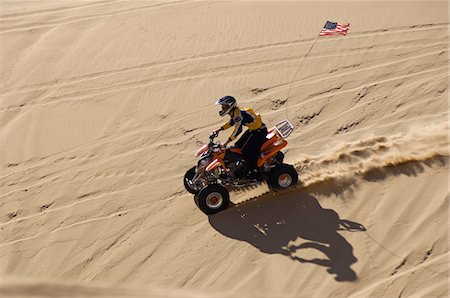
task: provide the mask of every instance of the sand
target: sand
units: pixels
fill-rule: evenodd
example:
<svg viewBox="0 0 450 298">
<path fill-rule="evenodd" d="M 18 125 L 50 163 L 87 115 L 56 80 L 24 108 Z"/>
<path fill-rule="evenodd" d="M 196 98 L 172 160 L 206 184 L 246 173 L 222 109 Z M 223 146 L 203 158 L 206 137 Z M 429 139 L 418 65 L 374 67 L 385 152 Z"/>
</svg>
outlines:
<svg viewBox="0 0 450 298">
<path fill-rule="evenodd" d="M 155 297 L 444 297 L 448 295 L 449 261 L 449 162 L 448 66 L 449 24 L 447 1 L 349 2 L 47 1 L 1 1 L 0 6 L 0 277 L 0 296 Z M 213 101 L 224 95 L 234 95 L 241 106 L 254 108 L 269 126 L 288 117 L 296 129 L 288 139 L 285 162 L 295 165 L 302 184 L 288 192 L 268 192 L 267 186 L 230 194 L 234 206 L 208 218 L 194 204 L 192 195 L 183 190 L 182 176 L 195 162 L 194 152 L 206 141 L 209 133 L 224 123 Z M 348 36 L 316 37 L 326 20 L 351 24 Z M 227 139 L 229 131 L 220 134 L 222 142 Z M 307 59 L 303 59 L 315 40 Z"/>
</svg>

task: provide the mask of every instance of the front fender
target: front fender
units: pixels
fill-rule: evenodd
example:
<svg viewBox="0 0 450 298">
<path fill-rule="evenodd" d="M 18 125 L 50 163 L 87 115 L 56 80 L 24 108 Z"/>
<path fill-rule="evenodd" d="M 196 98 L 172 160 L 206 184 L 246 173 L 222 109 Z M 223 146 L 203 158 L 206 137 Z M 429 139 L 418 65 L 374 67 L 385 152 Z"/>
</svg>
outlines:
<svg viewBox="0 0 450 298">
<path fill-rule="evenodd" d="M 220 166 L 221 166 L 221 164 L 219 160 L 217 159 L 215 159 L 206 167 L 206 171 L 209 172 L 210 172 Z"/>
<path fill-rule="evenodd" d="M 202 154 L 208 150 L 208 145 L 204 144 L 206 145 L 204 145 L 199 149 L 195 152 L 195 156 L 198 157 L 202 155 Z"/>
</svg>

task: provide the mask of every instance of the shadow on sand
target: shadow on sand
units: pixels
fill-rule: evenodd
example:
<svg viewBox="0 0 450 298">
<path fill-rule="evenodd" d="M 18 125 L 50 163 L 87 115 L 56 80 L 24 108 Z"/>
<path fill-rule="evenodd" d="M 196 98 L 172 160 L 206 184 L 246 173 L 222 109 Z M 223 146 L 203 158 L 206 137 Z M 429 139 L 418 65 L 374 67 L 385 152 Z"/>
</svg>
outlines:
<svg viewBox="0 0 450 298">
<path fill-rule="evenodd" d="M 331 195 L 339 195 L 346 191 L 352 191 L 356 183 L 356 176 L 344 179 L 329 179 L 324 183 L 309 185 L 307 189 L 279 194 L 270 193 L 248 202 L 233 206 L 224 211 L 209 217 L 209 221 L 212 227 L 225 236 L 235 239 L 248 242 L 262 252 L 270 254 L 281 254 L 301 263 L 310 263 L 326 267 L 328 272 L 333 275 L 337 281 L 355 281 L 357 277 L 356 273 L 351 269 L 351 265 L 357 262 L 357 258 L 353 255 L 353 246 L 338 232 L 343 230 L 353 232 L 366 230 L 363 225 L 349 220 L 340 219 L 338 214 L 334 210 L 322 208 L 318 201 L 312 194 Z M 416 176 L 429 168 L 440 168 L 448 165 L 450 157 L 437 155 L 421 161 L 414 160 L 372 169 L 363 174 L 361 178 L 370 182 L 382 181 L 391 176 Z M 306 258 L 306 249 L 312 249 L 319 252 L 324 258 Z"/>
<path fill-rule="evenodd" d="M 329 274 L 334 274 L 337 281 L 353 281 L 357 279 L 356 273 L 350 268 L 352 264 L 356 263 L 357 259 L 353 254 L 353 247 L 339 232 L 340 230 L 353 231 L 366 231 L 362 225 L 348 220 L 342 220 L 334 210 L 322 208 L 317 200 L 306 191 L 297 191 L 289 193 L 273 195 L 267 194 L 253 201 L 234 206 L 225 211 L 209 217 L 209 221 L 212 227 L 222 234 L 231 238 L 248 242 L 262 252 L 270 254 L 281 254 L 301 263 L 311 263 L 326 267 Z M 324 258 L 307 259 L 302 257 L 302 251 L 307 248 L 317 250 L 323 254 Z M 298 242 L 299 238 L 305 240 L 298 245 L 292 242 Z"/>
</svg>

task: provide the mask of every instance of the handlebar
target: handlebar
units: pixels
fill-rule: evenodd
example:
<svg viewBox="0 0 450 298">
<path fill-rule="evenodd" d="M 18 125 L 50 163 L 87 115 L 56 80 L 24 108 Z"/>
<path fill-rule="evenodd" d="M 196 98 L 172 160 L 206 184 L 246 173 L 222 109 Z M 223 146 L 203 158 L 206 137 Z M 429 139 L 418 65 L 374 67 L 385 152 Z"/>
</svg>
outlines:
<svg viewBox="0 0 450 298">
<path fill-rule="evenodd" d="M 224 147 L 220 142 L 216 144 L 215 142 L 214 144 L 214 139 L 218 136 L 218 132 L 216 131 L 214 131 L 210 134 L 209 139 L 209 147 L 220 149 L 220 148 L 224 148 Z"/>
</svg>

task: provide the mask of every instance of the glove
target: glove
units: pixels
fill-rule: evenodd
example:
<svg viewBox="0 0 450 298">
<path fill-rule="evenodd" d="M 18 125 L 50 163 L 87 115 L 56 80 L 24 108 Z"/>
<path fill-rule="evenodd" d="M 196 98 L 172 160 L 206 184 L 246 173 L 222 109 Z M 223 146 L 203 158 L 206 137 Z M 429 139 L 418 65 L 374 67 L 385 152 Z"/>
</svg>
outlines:
<svg viewBox="0 0 450 298">
<path fill-rule="evenodd" d="M 212 139 L 217 137 L 219 135 L 219 131 L 217 130 L 213 131 L 210 135 L 211 140 Z"/>
</svg>

